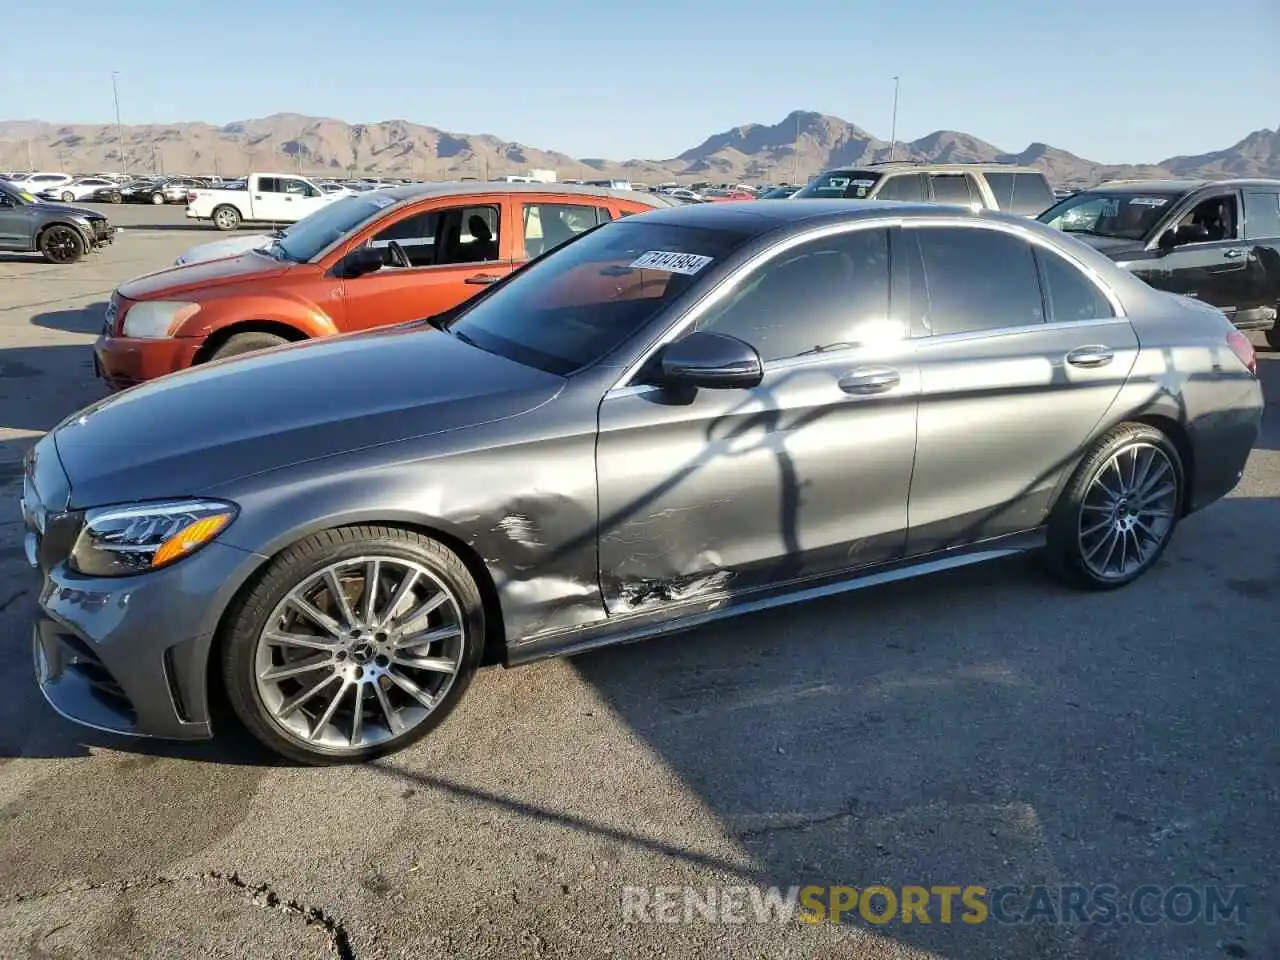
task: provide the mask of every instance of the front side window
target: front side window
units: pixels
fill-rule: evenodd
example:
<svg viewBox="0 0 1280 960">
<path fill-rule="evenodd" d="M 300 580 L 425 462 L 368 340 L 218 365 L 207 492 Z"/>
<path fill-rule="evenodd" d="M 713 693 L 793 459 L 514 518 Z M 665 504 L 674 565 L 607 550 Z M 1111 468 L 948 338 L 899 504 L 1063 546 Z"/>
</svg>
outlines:
<svg viewBox="0 0 1280 960">
<path fill-rule="evenodd" d="M 447 329 L 479 348 L 558 375 L 566 375 L 600 360 L 650 324 L 665 308 L 711 272 L 717 264 L 748 241 L 751 236 L 732 232 L 622 219 L 555 249 L 545 258 L 519 270 L 510 280 L 479 298 Z"/>
<path fill-rule="evenodd" d="M 712 308 L 697 324 L 700 329 L 734 336 L 752 345 L 766 362 L 849 347 L 885 337 L 891 327 L 889 313 L 889 246 L 887 229 L 865 229 L 807 242 L 772 259 L 746 278 L 728 299 Z"/>
<path fill-rule="evenodd" d="M 432 209 L 408 215 L 376 233 L 367 245 L 377 248 L 386 248 L 394 241 L 402 248 L 412 267 L 432 266 L 435 261 L 435 240 L 439 226 L 440 211 Z M 393 267 L 398 265 L 388 259 L 387 266 Z"/>
<path fill-rule="evenodd" d="M 904 237 L 917 241 L 925 308 L 916 315 L 925 335 L 945 335 L 1044 323 L 1045 318 L 1037 270 L 1030 244 L 1020 238 L 999 230 L 965 227 L 924 227 L 903 230 Z"/>
<path fill-rule="evenodd" d="M 1025 216 L 1035 216 L 1054 204 L 1054 196 L 1044 177 L 1038 174 L 1022 172 L 987 171 L 983 174 L 1000 210 Z"/>
<path fill-rule="evenodd" d="M 1050 226 L 1068 233 L 1138 241 L 1142 240 L 1159 224 L 1179 198 L 1180 194 L 1169 192 L 1147 191 L 1128 193 L 1109 190 L 1105 191 L 1077 193 L 1063 200 L 1041 213 L 1036 219 Z"/>
<path fill-rule="evenodd" d="M 311 197 L 319 194 L 307 182 L 299 179 L 289 178 L 282 180 L 282 187 L 281 192 L 288 194 L 305 197 Z"/>
<path fill-rule="evenodd" d="M 1180 217 L 1172 226 L 1179 243 L 1198 242 L 1218 242 L 1240 239 L 1240 221 L 1237 199 L 1234 194 L 1224 194 L 1201 201 Z"/>
</svg>

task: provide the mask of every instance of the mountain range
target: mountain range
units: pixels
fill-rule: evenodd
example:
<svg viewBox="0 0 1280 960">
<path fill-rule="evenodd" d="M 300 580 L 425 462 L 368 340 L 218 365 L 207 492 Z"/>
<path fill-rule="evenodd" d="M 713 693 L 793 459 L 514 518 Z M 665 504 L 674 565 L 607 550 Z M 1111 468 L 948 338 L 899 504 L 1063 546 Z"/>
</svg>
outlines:
<svg viewBox="0 0 1280 960">
<path fill-rule="evenodd" d="M 995 161 L 1028 164 L 1042 168 L 1056 185 L 1081 186 L 1120 177 L 1183 176 L 1216 179 L 1244 176 L 1280 177 L 1280 129 L 1259 129 L 1228 148 L 1201 155 L 1173 157 L 1147 164 L 1104 165 L 1038 141 L 1013 154 L 970 134 L 946 130 L 892 145 L 852 123 L 830 115 L 796 110 L 774 125 L 750 124 L 723 131 L 670 159 L 617 161 L 600 158 L 578 158 L 489 135 L 453 133 L 401 120 L 357 124 L 287 113 L 218 126 L 199 122 L 123 126 L 128 172 L 241 175 L 250 170 L 293 170 L 321 176 L 377 175 L 435 179 L 484 178 L 526 173 L 531 168 L 555 170 L 561 179 L 621 178 L 641 182 L 802 182 L 822 169 L 891 159 L 958 162 Z M 0 122 L 0 170 L 57 169 L 85 172 L 111 171 L 122 167 L 116 125 L 71 125 L 20 119 Z"/>
</svg>

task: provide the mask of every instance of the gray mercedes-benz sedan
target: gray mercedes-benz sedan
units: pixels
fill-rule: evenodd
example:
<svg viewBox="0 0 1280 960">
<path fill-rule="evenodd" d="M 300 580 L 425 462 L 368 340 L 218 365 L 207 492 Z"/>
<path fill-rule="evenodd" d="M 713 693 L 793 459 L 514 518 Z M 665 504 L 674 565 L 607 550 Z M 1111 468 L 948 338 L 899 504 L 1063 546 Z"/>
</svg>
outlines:
<svg viewBox="0 0 1280 960">
<path fill-rule="evenodd" d="M 59 714 L 108 731 L 176 738 L 209 737 L 211 696 L 221 688 L 245 727 L 279 753 L 304 762 L 357 761 L 406 746 L 449 714 L 482 663 L 512 664 L 696 626 L 711 619 L 1029 550 L 1042 550 L 1054 571 L 1083 588 L 1119 588 L 1153 567 L 1182 517 L 1224 496 L 1239 482 L 1264 406 L 1251 345 L 1219 312 L 1152 288 L 1075 239 L 1025 218 L 925 205 L 799 200 L 782 204 L 699 205 L 629 217 L 587 232 L 443 316 L 406 326 L 291 346 L 166 377 L 89 406 L 43 438 L 27 458 L 23 500 L 29 558 L 43 579 L 33 649 L 40 689 Z"/>
</svg>

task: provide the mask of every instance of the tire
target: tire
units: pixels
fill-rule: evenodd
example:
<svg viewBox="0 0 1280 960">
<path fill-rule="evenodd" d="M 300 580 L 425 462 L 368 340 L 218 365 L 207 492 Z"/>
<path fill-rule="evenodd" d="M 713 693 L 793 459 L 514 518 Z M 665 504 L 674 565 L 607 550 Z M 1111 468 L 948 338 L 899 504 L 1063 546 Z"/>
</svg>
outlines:
<svg viewBox="0 0 1280 960">
<path fill-rule="evenodd" d="M 217 348 L 209 359 L 214 360 L 220 360 L 235 357 L 284 345 L 292 341 L 273 333 L 255 331 L 235 334 Z"/>
<path fill-rule="evenodd" d="M 53 224 L 42 231 L 37 241 L 37 248 L 47 262 L 58 264 L 68 264 L 77 262 L 84 257 L 87 251 L 87 245 L 83 236 L 73 227 L 63 224 Z"/>
<path fill-rule="evenodd" d="M 121 193 L 117 192 L 112 192 L 109 197 L 109 201 L 113 204 L 119 204 L 123 202 L 123 197 Z"/>
<path fill-rule="evenodd" d="M 66 203 L 71 203 L 75 201 L 75 194 L 69 191 L 64 191 L 61 195 L 62 201 Z"/>
<path fill-rule="evenodd" d="M 1267 343 L 1271 350 L 1280 351 L 1280 319 L 1278 319 L 1275 326 L 1266 331 L 1265 335 Z"/>
<path fill-rule="evenodd" d="M 240 213 L 234 206 L 224 205 L 215 208 L 211 216 L 215 225 L 219 230 L 228 231 L 237 229 L 240 225 L 242 219 Z"/>
<path fill-rule="evenodd" d="M 1184 464 L 1175 444 L 1161 431 L 1146 424 L 1122 423 L 1103 436 L 1080 463 L 1049 517 L 1045 558 L 1051 571 L 1071 585 L 1094 590 L 1112 590 L 1133 582 L 1153 567 L 1169 544 L 1182 513 L 1185 496 Z M 1133 551 L 1132 563 L 1125 563 Z"/>
<path fill-rule="evenodd" d="M 164 193 L 158 192 L 151 195 L 151 203 L 154 205 L 162 205 L 166 203 L 166 199 Z"/>
<path fill-rule="evenodd" d="M 484 647 L 484 612 L 480 593 L 462 560 L 439 542 L 415 532 L 384 526 L 351 526 L 322 531 L 291 546 L 271 560 L 254 583 L 229 609 L 221 637 L 221 674 L 233 711 L 249 732 L 271 750 L 294 761 L 315 765 L 362 762 L 405 748 L 433 731 L 459 703 L 479 665 Z M 318 608 L 322 603 L 350 625 L 328 591 L 325 571 L 335 572 L 345 594 L 354 588 L 344 579 L 350 570 L 365 570 L 375 557 L 387 574 L 374 595 L 388 597 L 405 579 L 396 570 L 417 571 L 422 592 L 404 596 L 411 614 L 425 601 L 444 593 L 438 625 L 420 621 L 433 634 L 457 633 L 458 640 L 431 640 L 430 645 L 402 646 L 414 663 L 451 664 L 451 673 L 414 672 L 410 683 L 422 694 L 441 677 L 430 707 L 391 681 L 392 672 L 406 678 L 414 668 L 388 664 L 370 635 L 361 641 L 344 628 L 332 635 L 285 604 L 291 593 L 315 583 L 320 593 L 306 593 Z M 300 648 L 293 660 L 284 658 L 291 645 L 270 644 L 264 634 L 276 623 L 276 637 L 322 639 L 324 646 Z M 354 611 L 363 607 L 363 587 L 346 601 Z M 400 604 L 378 608 L 382 616 L 394 615 Z M 390 714 L 401 714 L 400 725 L 412 720 L 398 732 Z M 286 672 L 286 678 L 269 678 L 270 672 Z M 306 666 L 312 660 L 324 661 L 318 668 Z M 391 616 L 392 629 L 400 617 Z"/>
</svg>

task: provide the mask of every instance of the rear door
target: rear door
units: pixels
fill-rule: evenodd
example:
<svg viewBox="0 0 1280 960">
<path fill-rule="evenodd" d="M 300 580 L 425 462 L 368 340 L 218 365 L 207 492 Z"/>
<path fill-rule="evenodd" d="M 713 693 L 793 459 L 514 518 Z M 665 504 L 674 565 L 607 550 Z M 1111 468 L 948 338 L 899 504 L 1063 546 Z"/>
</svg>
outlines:
<svg viewBox="0 0 1280 960">
<path fill-rule="evenodd" d="M 349 330 L 357 330 L 405 322 L 432 316 L 464 302 L 512 270 L 510 199 L 504 193 L 470 198 L 433 199 L 398 211 L 360 232 L 346 252 L 366 244 L 385 250 L 383 267 L 375 272 L 344 280 Z M 408 259 L 408 266 L 395 262 L 390 247 L 393 240 Z"/>
<path fill-rule="evenodd" d="M 1242 316 L 1238 322 L 1256 322 L 1261 325 L 1275 318 L 1277 309 L 1280 305 L 1280 184 L 1267 188 L 1246 188 L 1243 192 L 1245 215 L 1244 234 L 1250 257 L 1250 284 L 1248 300 L 1249 317 Z"/>
<path fill-rule="evenodd" d="M 280 177 L 274 176 L 256 175 L 251 177 L 248 186 L 251 216 L 246 219 L 268 222 L 289 222 L 289 213 L 291 206 L 286 204 Z"/>
<path fill-rule="evenodd" d="M 894 269 L 906 272 L 911 294 L 908 315 L 915 331 L 921 381 L 917 452 L 910 492 L 908 553 L 917 555 L 1034 528 L 1043 522 L 1061 475 L 1075 465 L 1083 447 L 1114 400 L 1136 360 L 1138 339 L 1106 294 L 1073 260 L 1029 242 L 1021 232 L 994 223 L 978 227 L 936 223 L 902 228 Z"/>
</svg>

